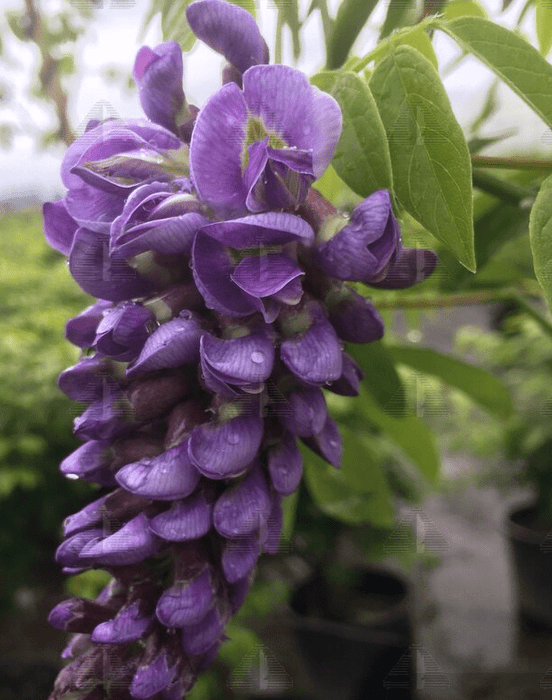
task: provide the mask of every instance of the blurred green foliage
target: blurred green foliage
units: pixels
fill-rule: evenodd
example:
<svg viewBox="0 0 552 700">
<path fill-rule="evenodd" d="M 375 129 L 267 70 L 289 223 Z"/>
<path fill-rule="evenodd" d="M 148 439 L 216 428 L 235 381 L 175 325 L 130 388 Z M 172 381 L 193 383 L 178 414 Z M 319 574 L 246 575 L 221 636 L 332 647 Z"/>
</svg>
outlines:
<svg viewBox="0 0 552 700">
<path fill-rule="evenodd" d="M 0 511 L 2 518 L 0 529 L 0 578 L 6 583 L 0 591 L 0 609 L 10 604 L 12 593 L 19 584 L 31 585 L 42 579 L 44 567 L 48 567 L 59 540 L 59 527 L 64 517 L 80 508 L 90 497 L 92 486 L 65 481 L 58 471 L 59 462 L 79 445 L 72 434 L 71 423 L 79 408 L 60 392 L 56 384 L 57 374 L 77 361 L 78 350 L 63 338 L 65 322 L 89 304 L 89 299 L 72 280 L 62 257 L 48 247 L 43 237 L 41 216 L 39 212 L 15 214 L 0 217 L 0 239 L 2 254 L 0 261 Z"/>
</svg>

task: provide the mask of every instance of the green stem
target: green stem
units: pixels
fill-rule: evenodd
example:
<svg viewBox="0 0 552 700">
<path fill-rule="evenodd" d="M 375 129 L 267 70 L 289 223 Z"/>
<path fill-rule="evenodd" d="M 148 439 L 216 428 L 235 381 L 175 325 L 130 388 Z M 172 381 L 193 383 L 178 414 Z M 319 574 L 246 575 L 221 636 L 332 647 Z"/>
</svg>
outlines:
<svg viewBox="0 0 552 700">
<path fill-rule="evenodd" d="M 277 19 L 275 41 L 275 58 L 274 62 L 279 65 L 282 61 L 282 36 L 283 22 L 281 16 L 281 11 L 279 8 Z"/>
<path fill-rule="evenodd" d="M 526 312 L 529 316 L 539 323 L 541 327 L 548 335 L 552 336 L 552 321 L 544 315 L 541 311 L 536 308 L 521 294 L 516 290 L 510 290 L 510 298 L 515 301 L 522 310 Z"/>
<path fill-rule="evenodd" d="M 449 294 L 441 296 L 432 296 L 406 297 L 394 299 L 387 299 L 380 298 L 374 299 L 374 305 L 379 309 L 398 309 L 402 308 L 413 309 L 423 309 L 446 308 L 460 306 L 474 305 L 492 302 L 503 301 L 510 299 L 512 295 L 509 291 L 484 290 L 486 291 L 474 292 L 462 294 Z"/>
<path fill-rule="evenodd" d="M 519 205 L 523 201 L 529 198 L 534 198 L 535 194 L 529 189 L 512 182 L 502 179 L 486 171 L 478 169 L 473 169 L 472 175 L 473 183 L 475 187 L 504 201 L 515 205 Z"/>
<path fill-rule="evenodd" d="M 497 168 L 502 169 L 546 171 L 552 172 L 552 161 L 546 159 L 518 157 L 507 157 L 485 156 L 477 154 L 472 154 L 471 159 L 472 165 L 479 168 Z"/>
<path fill-rule="evenodd" d="M 407 297 L 392 299 L 377 298 L 373 300 L 374 304 L 379 310 L 392 309 L 430 309 L 447 308 L 497 302 L 514 301 L 519 307 L 539 324 L 544 332 L 552 337 L 552 321 L 531 303 L 518 289 L 508 288 L 500 290 L 485 290 L 466 293 L 431 296 Z"/>
<path fill-rule="evenodd" d="M 317 6 L 320 12 L 320 13 L 325 40 L 325 44 L 327 45 L 332 26 L 332 20 L 329 14 L 327 6 L 326 0 L 317 0 Z"/>
</svg>

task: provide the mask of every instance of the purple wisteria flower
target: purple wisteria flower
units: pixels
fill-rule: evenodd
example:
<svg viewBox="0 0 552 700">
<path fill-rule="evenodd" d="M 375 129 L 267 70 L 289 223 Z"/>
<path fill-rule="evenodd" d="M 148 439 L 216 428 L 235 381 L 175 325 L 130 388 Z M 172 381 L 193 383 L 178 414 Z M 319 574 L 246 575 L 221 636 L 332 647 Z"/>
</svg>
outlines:
<svg viewBox="0 0 552 700">
<path fill-rule="evenodd" d="M 56 559 L 67 575 L 102 567 L 114 578 L 94 601 L 74 597 L 57 605 L 50 615 L 51 625 L 75 635 L 62 655 L 69 662 L 59 675 L 50 700 L 181 700 L 224 643 L 227 623 L 244 601 L 260 554 L 277 552 L 282 524 L 281 499 L 299 488 L 303 467 L 299 441 L 338 469 L 343 446 L 338 427 L 326 408 L 325 391 L 355 397 L 364 375 L 343 344 L 372 342 L 383 336 L 383 322 L 372 304 L 346 283 L 361 282 L 375 287 L 402 288 L 420 281 L 432 272 L 437 260 L 432 252 L 404 249 L 388 191 L 374 192 L 346 218 L 311 186 L 329 164 L 341 132 L 341 113 L 334 99 L 310 85 L 301 72 L 279 65 L 268 66 L 268 51 L 252 17 L 245 10 L 221 0 L 199 0 L 188 7 L 187 16 L 194 33 L 229 60 L 223 85 L 199 111 L 188 105 L 182 88 L 182 56 L 175 42 L 140 49 L 133 68 L 147 120 L 111 120 L 94 125 L 68 149 L 61 168 L 67 196 L 44 205 L 45 235 L 50 245 L 68 257 L 71 275 L 97 302 L 67 323 L 66 337 L 83 351 L 78 363 L 59 375 L 59 389 L 86 407 L 73 426 L 82 444 L 60 464 L 63 475 L 102 485 L 102 496 L 67 519 Z"/>
<path fill-rule="evenodd" d="M 191 176 L 199 197 L 220 214 L 235 217 L 277 209 L 296 210 L 302 204 L 313 181 L 322 175 L 331 160 L 341 132 L 341 111 L 333 98 L 310 85 L 306 77 L 297 71 L 282 65 L 254 65 L 243 73 L 243 92 L 233 81 L 224 86 L 207 101 L 197 118 L 190 145 L 190 164 Z"/>
</svg>

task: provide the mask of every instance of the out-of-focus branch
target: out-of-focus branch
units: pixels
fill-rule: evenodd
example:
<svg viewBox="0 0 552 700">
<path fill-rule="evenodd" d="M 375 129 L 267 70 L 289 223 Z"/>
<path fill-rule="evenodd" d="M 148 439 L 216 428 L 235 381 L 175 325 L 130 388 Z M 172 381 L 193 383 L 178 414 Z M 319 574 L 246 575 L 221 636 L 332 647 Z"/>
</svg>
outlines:
<svg viewBox="0 0 552 700">
<path fill-rule="evenodd" d="M 39 73 L 39 78 L 41 85 L 49 99 L 54 103 L 59 124 L 58 134 L 60 139 L 67 145 L 71 144 L 75 138 L 68 119 L 67 110 L 67 95 L 62 86 L 58 69 L 58 61 L 51 55 L 40 12 L 34 0 L 25 0 L 27 25 L 24 30 L 29 39 L 34 42 L 40 51 L 42 62 Z"/>
</svg>

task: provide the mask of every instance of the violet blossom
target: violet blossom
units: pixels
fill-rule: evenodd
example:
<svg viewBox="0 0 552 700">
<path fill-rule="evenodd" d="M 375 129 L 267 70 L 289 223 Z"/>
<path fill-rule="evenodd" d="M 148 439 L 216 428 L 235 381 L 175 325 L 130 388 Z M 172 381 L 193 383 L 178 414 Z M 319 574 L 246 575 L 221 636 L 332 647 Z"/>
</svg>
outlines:
<svg viewBox="0 0 552 700">
<path fill-rule="evenodd" d="M 231 63 L 226 82 L 197 113 L 187 105 L 182 88 L 182 57 L 173 42 L 139 50 L 134 70 L 144 111 L 151 121 L 109 121 L 93 126 L 70 147 L 61 165 L 67 197 L 43 205 L 47 242 L 68 257 L 71 274 L 98 301 L 67 324 L 66 338 L 84 350 L 78 363 L 61 374 L 58 386 L 71 398 L 89 405 L 73 426 L 83 444 L 61 463 L 62 474 L 100 484 L 108 492 L 66 520 L 56 559 L 68 575 L 100 566 L 114 577 L 94 602 L 76 598 L 61 603 L 49 614 L 52 625 L 75 634 L 62 656 L 70 662 L 58 676 L 51 699 L 180 700 L 216 655 L 229 620 L 245 599 L 260 554 L 277 552 L 282 520 L 281 499 L 299 487 L 303 468 L 298 439 L 333 466 L 340 466 L 342 442 L 337 425 L 327 411 L 324 390 L 352 397 L 358 393 L 363 371 L 344 350 L 343 342 L 364 343 L 382 338 L 383 324 L 375 308 L 346 282 L 359 281 L 379 287 L 401 288 L 422 280 L 436 267 L 433 252 L 403 249 L 388 192 L 374 192 L 346 218 L 310 186 L 329 165 L 341 132 L 341 113 L 333 98 L 311 86 L 301 73 L 285 66 L 267 65 L 268 53 L 254 21 L 245 10 L 220 0 L 197 0 L 186 10 L 192 30 Z"/>
</svg>

